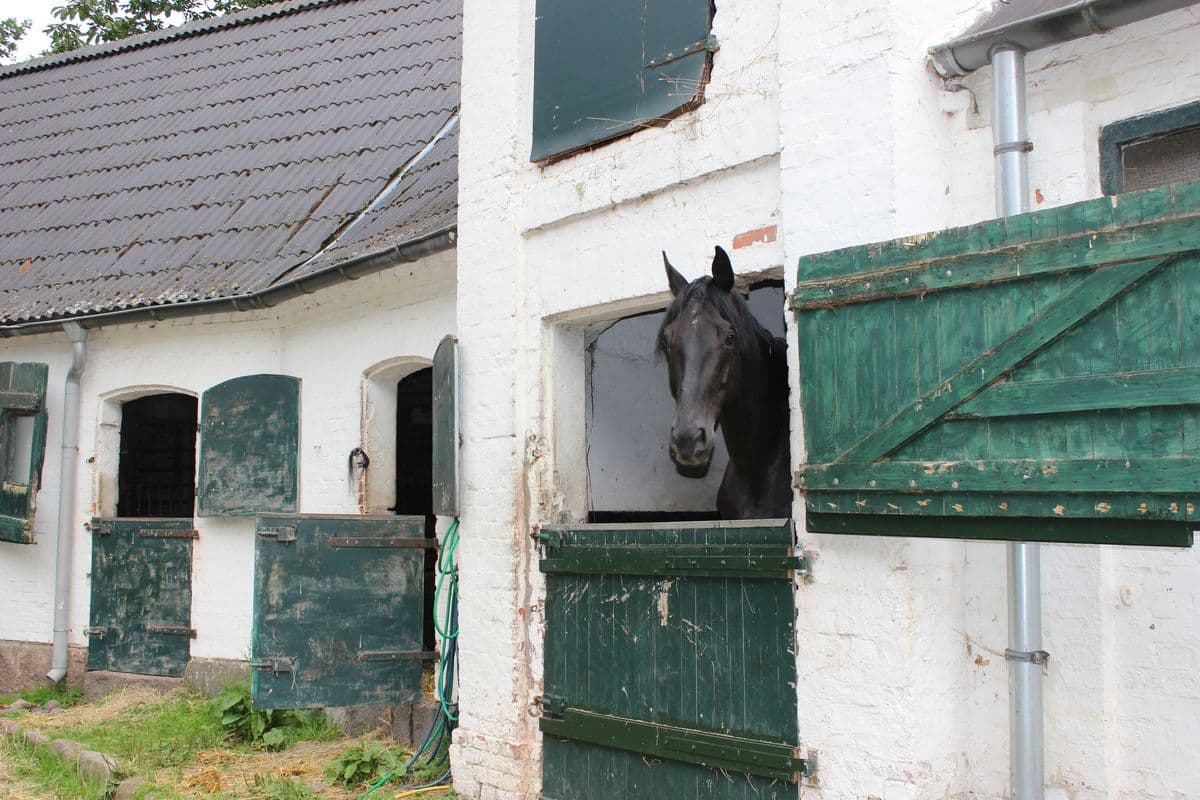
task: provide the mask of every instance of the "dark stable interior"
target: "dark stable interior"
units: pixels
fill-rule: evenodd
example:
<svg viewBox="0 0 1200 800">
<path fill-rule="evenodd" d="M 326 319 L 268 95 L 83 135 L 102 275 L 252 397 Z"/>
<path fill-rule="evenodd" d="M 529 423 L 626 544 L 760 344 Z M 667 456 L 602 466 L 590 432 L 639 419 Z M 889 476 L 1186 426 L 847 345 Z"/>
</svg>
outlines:
<svg viewBox="0 0 1200 800">
<path fill-rule="evenodd" d="M 117 517 L 135 517 L 190 518 L 193 514 L 197 421 L 197 398 L 186 395 L 167 393 L 144 397 L 123 403 L 120 437 Z"/>
<path fill-rule="evenodd" d="M 399 515 L 424 516 L 426 538 L 435 536 L 432 509 L 432 461 L 433 439 L 432 400 L 432 369 L 427 368 L 408 375 L 397 383 L 396 452 L 396 496 L 393 511 Z M 434 650 L 433 610 L 436 551 L 430 549 L 426 552 L 425 575 L 424 649 Z"/>
</svg>

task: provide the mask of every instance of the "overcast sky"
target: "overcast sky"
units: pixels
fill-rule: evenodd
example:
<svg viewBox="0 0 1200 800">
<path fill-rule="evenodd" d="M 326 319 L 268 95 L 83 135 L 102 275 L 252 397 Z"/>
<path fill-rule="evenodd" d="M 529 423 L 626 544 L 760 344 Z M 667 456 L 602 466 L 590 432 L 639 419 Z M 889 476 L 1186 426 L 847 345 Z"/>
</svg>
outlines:
<svg viewBox="0 0 1200 800">
<path fill-rule="evenodd" d="M 63 5 L 65 0 L 0 0 L 0 18 L 14 17 L 19 20 L 32 19 L 33 26 L 21 41 L 13 60 L 22 60 L 38 55 L 49 46 L 49 38 L 41 32 L 53 19 L 51 13 L 53 7 Z"/>
</svg>

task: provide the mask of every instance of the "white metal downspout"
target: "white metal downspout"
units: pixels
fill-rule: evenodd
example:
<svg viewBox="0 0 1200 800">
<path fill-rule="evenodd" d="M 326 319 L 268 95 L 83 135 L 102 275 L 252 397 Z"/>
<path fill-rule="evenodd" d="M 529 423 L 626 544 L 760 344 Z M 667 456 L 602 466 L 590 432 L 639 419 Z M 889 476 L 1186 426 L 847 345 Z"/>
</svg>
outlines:
<svg viewBox="0 0 1200 800">
<path fill-rule="evenodd" d="M 1042 666 L 1048 657 L 1041 647 L 1041 606 L 1040 547 L 1038 543 L 1008 542 L 1007 549 L 1009 646 L 1005 654 L 1008 663 L 1010 695 L 1010 786 L 1012 800 L 1041 800 L 1044 796 L 1044 776 Z M 1028 139 L 1025 88 L 1024 52 L 1003 44 L 992 52 L 993 82 L 993 129 L 998 211 L 1002 217 L 1029 212 L 1028 153 L 1032 146 Z"/>
<path fill-rule="evenodd" d="M 61 446 L 58 515 L 56 546 L 56 565 L 52 662 L 47 678 L 54 683 L 62 681 L 68 673 L 69 657 L 68 633 L 76 490 L 76 480 L 78 468 L 78 440 L 80 417 L 80 382 L 87 358 L 87 331 L 78 322 L 65 322 L 62 327 L 72 343 L 72 363 L 66 378 L 63 407 L 63 433 Z"/>
</svg>

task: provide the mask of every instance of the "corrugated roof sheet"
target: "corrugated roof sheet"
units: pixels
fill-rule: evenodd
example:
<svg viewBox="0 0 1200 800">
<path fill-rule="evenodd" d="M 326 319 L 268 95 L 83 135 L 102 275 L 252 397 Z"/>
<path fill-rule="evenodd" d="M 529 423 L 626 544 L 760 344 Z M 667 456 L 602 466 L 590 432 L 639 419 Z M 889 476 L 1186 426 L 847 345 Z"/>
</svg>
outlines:
<svg viewBox="0 0 1200 800">
<path fill-rule="evenodd" d="M 256 293 L 365 254 L 453 227 L 456 217 L 457 135 L 452 129 L 458 113 L 462 18 L 460 0 L 305 0 L 203 22 L 0 70 L 0 319 L 9 324 Z M 378 196 L 395 181 L 382 203 Z"/>
</svg>

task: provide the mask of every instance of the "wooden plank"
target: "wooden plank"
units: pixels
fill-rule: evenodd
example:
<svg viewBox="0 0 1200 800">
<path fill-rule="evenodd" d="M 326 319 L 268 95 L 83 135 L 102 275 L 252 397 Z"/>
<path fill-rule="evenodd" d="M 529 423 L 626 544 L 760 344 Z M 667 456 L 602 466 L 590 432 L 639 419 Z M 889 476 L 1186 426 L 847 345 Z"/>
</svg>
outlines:
<svg viewBox="0 0 1200 800">
<path fill-rule="evenodd" d="M 1004 376 L 1008 371 L 1078 324 L 1152 273 L 1165 267 L 1170 259 L 1158 261 L 1140 261 L 1099 270 L 1074 287 L 1056 303 L 1043 311 L 995 349 L 982 354 L 957 372 L 953 377 L 920 398 L 840 456 L 837 461 L 870 461 L 884 457 L 926 429 L 952 410 Z"/>
<path fill-rule="evenodd" d="M 433 513 L 450 516 L 458 516 L 458 462 L 459 450 L 458 405 L 459 379 L 457 359 L 456 339 L 452 336 L 446 336 L 441 340 L 434 355 L 432 367 L 432 401 L 433 435 L 432 465 L 433 477 Z"/>
<path fill-rule="evenodd" d="M 865 514 L 839 514 L 811 513 L 806 517 L 809 532 L 930 538 L 941 538 L 1088 544 L 1098 544 L 1173 547 L 1191 547 L 1193 543 L 1193 524 L 1168 521 L 1144 521 L 1132 526 L 1128 521 L 1108 519 L 998 518 L 975 519 L 968 521 L 958 518 Z"/>
<path fill-rule="evenodd" d="M 24 413 L 32 413 L 41 409 L 42 397 L 39 393 L 18 391 L 0 391 L 0 409 Z"/>
<path fill-rule="evenodd" d="M 1073 377 L 1053 380 L 997 383 L 991 386 L 946 416 L 951 419 L 986 418 L 1066 413 L 1080 411 L 1200 404 L 1200 367 Z"/>
<path fill-rule="evenodd" d="M 798 288 L 872 274 L 902 274 L 902 270 L 922 266 L 941 271 L 974 258 L 1011 255 L 1023 247 L 1049 246 L 1044 260 L 1054 263 L 1053 245 L 1063 246 L 1063 240 L 1070 239 L 1072 245 L 1088 250 L 1093 233 L 1099 236 L 1118 235 L 1108 243 L 1115 259 L 1096 261 L 1096 265 L 1196 249 L 1196 230 L 1191 226 L 1200 216 L 1200 181 L 1161 187 L 1109 198 L 1102 198 L 1003 219 L 990 220 L 962 227 L 898 238 L 890 241 L 850 247 L 801 257 L 798 264 Z M 1170 246 L 1171 234 L 1165 231 L 1173 230 L 1178 241 L 1174 249 L 1157 250 L 1147 255 L 1122 255 L 1121 231 L 1137 231 L 1128 238 L 1160 239 L 1159 244 L 1133 246 Z M 793 308 L 802 308 L 805 304 L 793 302 Z M 1094 258 L 1083 253 L 1075 257 Z M 813 299 L 822 299 L 818 291 Z"/>
<path fill-rule="evenodd" d="M 796 473 L 796 484 L 803 490 L 922 493 L 943 491 L 978 492 L 1014 491 L 1051 493 L 1078 492 L 1093 494 L 1112 492 L 1144 494 L 1178 494 L 1200 496 L 1200 459 L 1192 457 L 1174 458 L 1055 460 L 1051 459 L 899 462 L 840 462 L 801 466 Z"/>
</svg>

